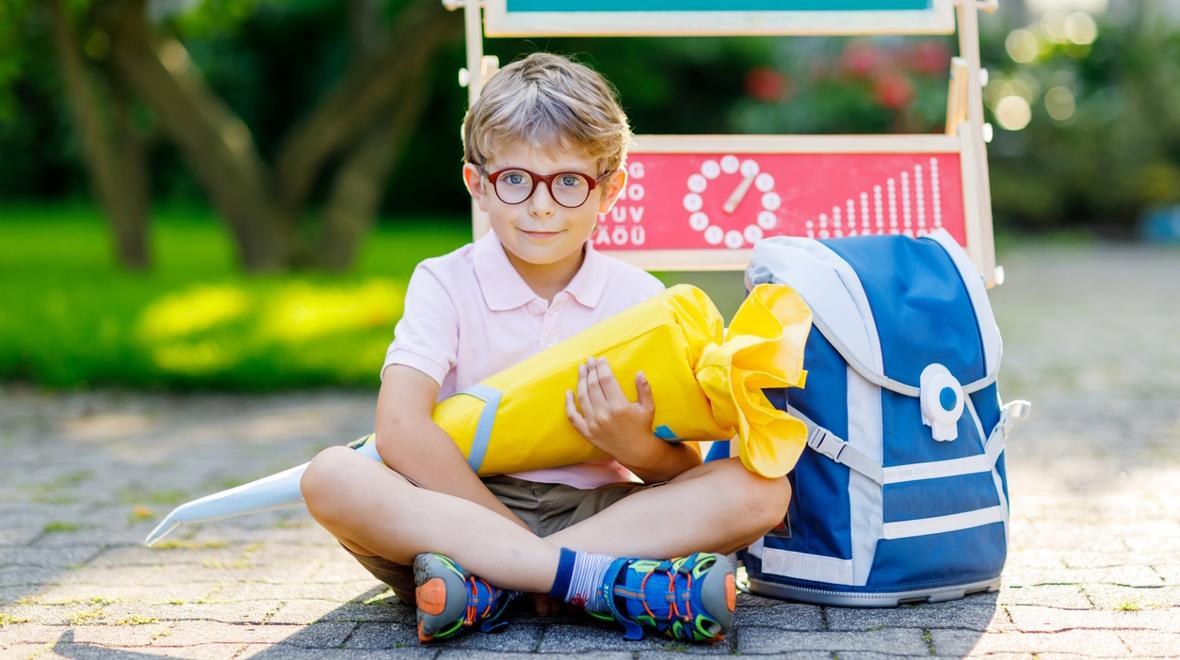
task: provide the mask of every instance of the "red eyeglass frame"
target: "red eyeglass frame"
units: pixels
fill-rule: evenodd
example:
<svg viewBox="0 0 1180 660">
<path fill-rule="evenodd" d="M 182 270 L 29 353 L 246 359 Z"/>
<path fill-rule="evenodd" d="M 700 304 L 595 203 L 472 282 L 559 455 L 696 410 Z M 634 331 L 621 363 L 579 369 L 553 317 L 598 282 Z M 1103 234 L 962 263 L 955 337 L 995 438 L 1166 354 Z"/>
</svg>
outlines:
<svg viewBox="0 0 1180 660">
<path fill-rule="evenodd" d="M 532 197 L 540 183 L 544 182 L 551 198 L 560 206 L 571 209 L 578 208 L 584 205 L 593 191 L 611 172 L 607 172 L 595 178 L 585 173 L 573 170 L 561 171 L 547 175 L 538 174 L 522 167 L 511 166 L 489 173 L 482 165 L 477 167 L 490 182 L 497 198 L 505 204 L 516 205 L 524 203 Z M 590 183 L 586 198 L 580 203 L 574 206 L 569 206 L 559 201 L 553 193 L 551 182 L 560 175 L 578 175 Z M 496 185 L 497 179 L 504 173 L 514 171 L 523 172 L 530 176 L 533 184 L 527 196 L 519 202 L 508 202 L 501 197 Z"/>
</svg>

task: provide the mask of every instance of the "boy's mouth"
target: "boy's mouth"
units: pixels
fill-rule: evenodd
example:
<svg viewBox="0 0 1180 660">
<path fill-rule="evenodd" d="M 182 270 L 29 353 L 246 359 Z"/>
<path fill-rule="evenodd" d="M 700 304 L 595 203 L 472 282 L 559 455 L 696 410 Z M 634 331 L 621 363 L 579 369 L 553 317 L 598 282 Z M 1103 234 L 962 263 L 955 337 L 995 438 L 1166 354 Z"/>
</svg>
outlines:
<svg viewBox="0 0 1180 660">
<path fill-rule="evenodd" d="M 516 228 L 527 237 L 538 240 L 545 240 L 553 238 L 562 233 L 562 231 L 532 231 L 521 228 Z"/>
</svg>

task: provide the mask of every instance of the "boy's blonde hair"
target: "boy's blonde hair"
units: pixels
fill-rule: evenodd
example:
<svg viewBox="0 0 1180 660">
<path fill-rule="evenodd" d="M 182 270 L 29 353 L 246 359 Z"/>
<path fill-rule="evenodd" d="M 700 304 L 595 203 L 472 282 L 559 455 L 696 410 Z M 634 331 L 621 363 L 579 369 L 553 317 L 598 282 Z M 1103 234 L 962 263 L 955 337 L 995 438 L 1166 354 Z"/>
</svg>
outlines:
<svg viewBox="0 0 1180 660">
<path fill-rule="evenodd" d="M 613 88 L 600 74 L 585 66 L 558 55 L 546 53 L 533 53 L 508 65 L 491 76 L 484 86 L 480 96 L 467 112 L 463 124 L 463 139 L 466 161 L 481 166 L 489 162 L 499 148 L 511 141 L 519 141 L 538 148 L 579 149 L 599 165 L 597 175 L 618 169 L 624 162 L 631 133 L 626 116 L 618 102 Z"/>
</svg>

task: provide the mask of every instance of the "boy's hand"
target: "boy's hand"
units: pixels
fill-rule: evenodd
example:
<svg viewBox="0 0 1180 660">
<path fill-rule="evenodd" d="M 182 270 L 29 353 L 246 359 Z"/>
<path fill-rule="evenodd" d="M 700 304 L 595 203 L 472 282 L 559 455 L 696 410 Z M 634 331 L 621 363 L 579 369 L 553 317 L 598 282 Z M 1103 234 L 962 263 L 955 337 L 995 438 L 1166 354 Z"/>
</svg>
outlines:
<svg viewBox="0 0 1180 660">
<path fill-rule="evenodd" d="M 654 403 L 650 384 L 641 370 L 636 376 L 637 402 L 632 402 L 626 398 L 605 359 L 592 358 L 580 365 L 575 406 L 575 394 L 566 391 L 566 413 L 572 424 L 585 439 L 626 465 L 655 451 L 664 443 L 653 435 Z"/>
</svg>

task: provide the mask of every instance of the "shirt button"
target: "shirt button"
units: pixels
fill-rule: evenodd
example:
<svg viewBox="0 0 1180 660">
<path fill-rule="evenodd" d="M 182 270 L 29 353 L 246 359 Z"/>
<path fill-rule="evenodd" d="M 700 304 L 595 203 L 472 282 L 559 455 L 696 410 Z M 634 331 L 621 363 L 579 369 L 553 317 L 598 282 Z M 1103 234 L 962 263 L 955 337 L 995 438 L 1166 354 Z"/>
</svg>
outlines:
<svg viewBox="0 0 1180 660">
<path fill-rule="evenodd" d="M 544 302 L 538 300 L 534 300 L 529 302 L 527 308 L 529 312 L 535 315 L 539 315 L 545 312 L 547 307 Z"/>
</svg>

